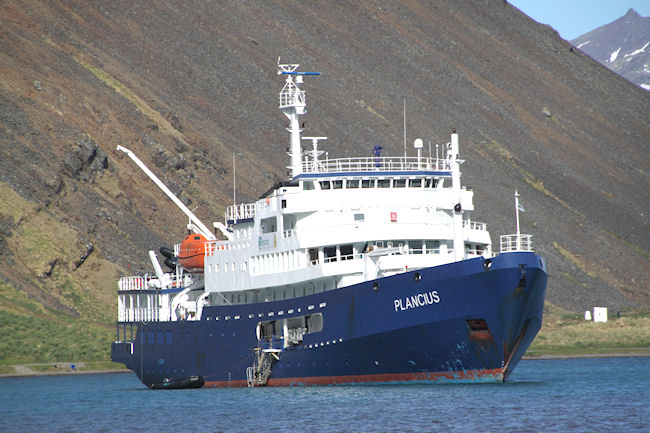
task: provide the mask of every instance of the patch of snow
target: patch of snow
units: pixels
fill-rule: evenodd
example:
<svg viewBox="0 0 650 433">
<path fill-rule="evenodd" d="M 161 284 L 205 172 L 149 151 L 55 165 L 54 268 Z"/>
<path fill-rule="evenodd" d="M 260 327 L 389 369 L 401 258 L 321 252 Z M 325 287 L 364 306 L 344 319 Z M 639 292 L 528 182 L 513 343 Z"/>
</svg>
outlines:
<svg viewBox="0 0 650 433">
<path fill-rule="evenodd" d="M 650 91 L 650 84 L 643 83 L 639 85 L 641 86 L 640 87 L 644 89 L 645 90 Z"/>
<path fill-rule="evenodd" d="M 609 62 L 612 63 L 616 60 L 621 49 L 621 47 L 620 46 L 617 50 L 612 53 L 611 53 L 610 57 Z"/>
<path fill-rule="evenodd" d="M 649 44 L 650 46 L 650 42 L 647 42 L 642 48 L 638 49 L 631 53 L 623 55 L 625 56 L 623 57 L 628 57 L 632 56 L 645 52 L 646 46 L 647 48 Z"/>
<path fill-rule="evenodd" d="M 582 43 L 577 46 L 576 48 L 580 49 L 581 47 L 590 43 L 592 41 L 590 40 L 587 41 Z"/>
<path fill-rule="evenodd" d="M 649 69 L 647 64 L 644 64 L 643 67 L 643 72 L 648 73 L 650 73 L 650 69 Z"/>
</svg>

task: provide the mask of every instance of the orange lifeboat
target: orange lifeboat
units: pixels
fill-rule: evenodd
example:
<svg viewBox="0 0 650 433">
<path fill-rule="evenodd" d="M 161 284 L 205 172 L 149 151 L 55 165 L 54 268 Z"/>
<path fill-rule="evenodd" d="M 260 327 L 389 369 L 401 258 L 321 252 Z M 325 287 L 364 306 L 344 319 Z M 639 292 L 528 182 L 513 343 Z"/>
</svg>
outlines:
<svg viewBox="0 0 650 433">
<path fill-rule="evenodd" d="M 210 241 L 202 235 L 198 234 L 188 234 L 181 243 L 178 258 L 180 265 L 188 271 L 195 273 L 203 273 L 204 269 L 204 259 L 206 248 L 206 243 Z"/>
</svg>

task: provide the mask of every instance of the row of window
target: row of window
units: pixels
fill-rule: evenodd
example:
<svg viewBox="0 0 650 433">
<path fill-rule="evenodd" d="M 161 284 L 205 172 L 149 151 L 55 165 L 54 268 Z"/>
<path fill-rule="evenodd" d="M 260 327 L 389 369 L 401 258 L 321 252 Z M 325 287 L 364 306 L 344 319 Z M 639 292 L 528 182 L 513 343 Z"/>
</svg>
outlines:
<svg viewBox="0 0 650 433">
<path fill-rule="evenodd" d="M 141 331 L 141 341 L 145 343 L 149 343 L 151 344 L 155 343 L 160 344 L 172 344 L 173 340 L 173 334 L 171 330 L 165 331 Z"/>
<path fill-rule="evenodd" d="M 316 189 L 316 183 L 320 190 L 341 189 L 376 188 L 435 188 L 442 185 L 443 179 L 434 178 L 400 179 L 386 178 L 384 179 L 344 179 L 313 181 L 303 181 L 303 190 L 312 190 Z"/>
<path fill-rule="evenodd" d="M 352 244 L 325 246 L 321 248 L 312 248 L 305 250 L 293 250 L 273 253 L 257 256 L 251 258 L 251 270 L 253 275 L 258 275 L 289 271 L 312 265 L 355 259 L 359 255 L 375 248 L 391 248 L 396 247 L 405 248 L 408 254 L 441 254 L 441 245 L 450 250 L 453 246 L 447 241 L 429 240 L 391 240 L 389 241 L 378 241 L 370 242 L 362 246 L 360 245 L 355 249 Z M 230 272 L 240 271 L 245 273 L 248 269 L 248 263 L 244 261 L 237 264 L 232 262 L 209 264 L 206 270 L 207 273 Z M 464 246 L 467 253 L 481 255 L 485 249 L 486 245 L 469 243 Z M 355 214 L 355 219 L 363 221 L 363 214 Z"/>
<path fill-rule="evenodd" d="M 236 262 L 227 262 L 223 263 L 208 264 L 207 270 L 206 268 L 207 273 L 230 272 L 236 272 Z M 239 264 L 239 270 L 243 272 L 247 271 L 247 262 L 244 261 Z"/>
</svg>

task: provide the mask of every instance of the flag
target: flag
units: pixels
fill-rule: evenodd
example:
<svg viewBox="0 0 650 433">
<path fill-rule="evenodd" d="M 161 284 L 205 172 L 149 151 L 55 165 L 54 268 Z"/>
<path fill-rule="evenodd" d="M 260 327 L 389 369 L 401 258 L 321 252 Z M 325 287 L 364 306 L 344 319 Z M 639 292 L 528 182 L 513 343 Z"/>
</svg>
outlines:
<svg viewBox="0 0 650 433">
<path fill-rule="evenodd" d="M 526 212 L 524 208 L 521 204 L 522 203 L 518 203 L 518 210 L 522 212 Z"/>
</svg>

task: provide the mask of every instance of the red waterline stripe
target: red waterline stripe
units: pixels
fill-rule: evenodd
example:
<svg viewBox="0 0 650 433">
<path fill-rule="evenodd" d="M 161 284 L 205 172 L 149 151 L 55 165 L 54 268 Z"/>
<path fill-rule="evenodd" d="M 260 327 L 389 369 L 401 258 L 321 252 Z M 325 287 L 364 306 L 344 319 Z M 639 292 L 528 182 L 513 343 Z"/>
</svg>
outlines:
<svg viewBox="0 0 650 433">
<path fill-rule="evenodd" d="M 494 369 L 472 370 L 464 370 L 452 372 L 426 372 L 404 373 L 336 376 L 303 377 L 285 378 L 270 378 L 266 386 L 318 385 L 324 385 L 354 383 L 382 383 L 399 382 L 422 381 L 459 381 L 490 380 L 499 381 L 503 381 L 503 370 L 499 368 Z M 247 381 L 243 380 L 236 380 L 232 381 L 206 381 L 204 387 L 247 387 Z"/>
</svg>

